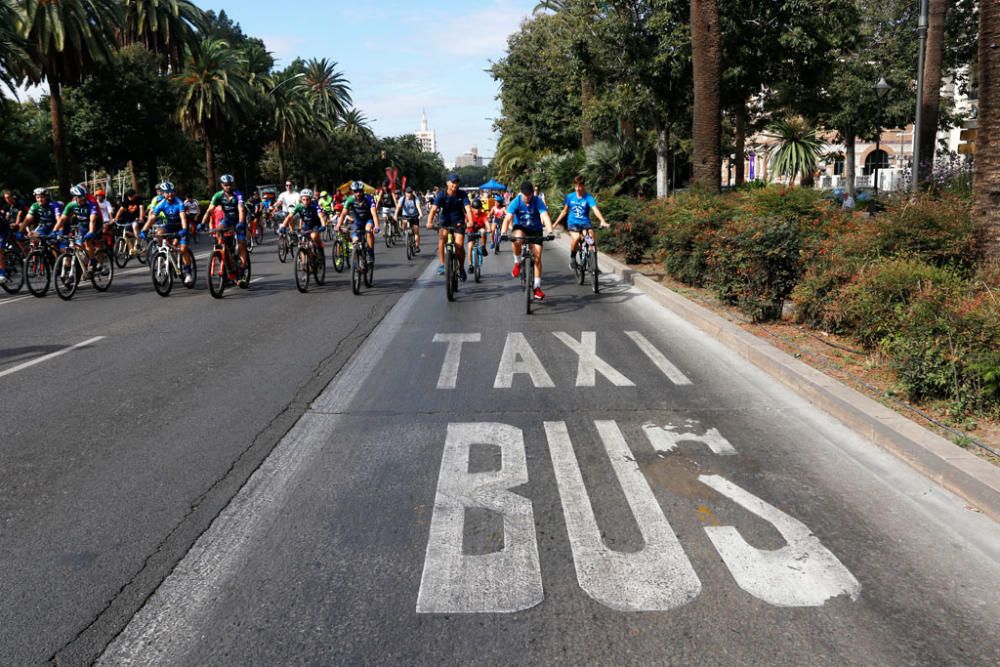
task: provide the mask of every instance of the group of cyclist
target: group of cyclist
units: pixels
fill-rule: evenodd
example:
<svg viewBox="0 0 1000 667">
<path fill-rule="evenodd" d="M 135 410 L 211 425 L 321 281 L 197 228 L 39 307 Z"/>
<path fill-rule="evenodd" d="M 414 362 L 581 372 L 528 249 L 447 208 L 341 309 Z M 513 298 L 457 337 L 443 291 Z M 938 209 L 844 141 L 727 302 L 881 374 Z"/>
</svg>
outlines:
<svg viewBox="0 0 1000 667">
<path fill-rule="evenodd" d="M 235 187 L 235 179 L 227 173 L 219 179 L 221 189 L 213 195 L 204 213 L 195 198 L 180 199 L 172 182 L 164 181 L 156 186 L 156 196 L 144 207 L 135 191 L 128 190 L 117 209 L 108 202 L 103 189 L 91 196 L 82 184 L 70 189 L 71 200 L 65 205 L 53 199 L 44 187 L 34 190 L 35 201 L 28 207 L 7 190 L 0 201 L 0 249 L 10 240 L 23 243 L 29 237 L 56 236 L 76 232 L 77 242 L 83 245 L 91 262 L 89 270 L 102 270 L 93 262 L 97 245 L 117 224 L 122 228 L 129 254 L 137 253 L 137 239 L 147 239 L 152 230 L 158 239 L 168 235 L 179 248 L 183 259 L 184 283 L 193 283 L 188 235 L 193 228 L 234 233 L 241 264 L 248 265 L 247 231 L 250 221 L 263 225 L 272 220 L 277 233 L 308 234 L 322 253 L 321 231 L 331 223 L 339 233 L 344 228 L 354 240 L 365 239 L 370 261 L 374 262 L 375 237 L 385 225 L 400 225 L 413 231 L 415 254 L 420 253 L 420 221 L 428 205 L 426 229 L 438 228 L 438 274 L 444 274 L 445 244 L 449 231 L 454 235 L 461 280 L 467 280 L 465 261 L 477 239 L 483 256 L 488 255 L 487 247 L 498 252 L 499 238 L 509 238 L 513 247 L 514 262 L 510 276 L 519 278 L 522 244 L 527 236 L 534 239 L 565 221 L 571 238 L 571 269 L 575 269 L 575 251 L 584 232 L 591 228 L 591 214 L 599 220 L 601 228 L 608 226 L 593 196 L 586 191 L 584 179 L 578 176 L 558 218 L 553 223 L 543 198 L 529 180 L 522 183 L 517 194 L 507 204 L 501 194 L 484 199 L 463 192 L 458 175 L 449 175 L 444 189 L 435 188 L 423 199 L 409 186 L 398 197 L 388 180 L 372 195 L 360 180 L 350 183 L 349 194 L 322 192 L 317 196 L 310 188 L 296 192 L 290 180 L 281 194 L 245 197 Z M 542 300 L 542 245 L 532 241 L 534 298 Z M 0 251 L 0 284 L 7 279 L 4 253 Z M 246 281 L 241 277 L 239 287 L 247 288 Z"/>
</svg>

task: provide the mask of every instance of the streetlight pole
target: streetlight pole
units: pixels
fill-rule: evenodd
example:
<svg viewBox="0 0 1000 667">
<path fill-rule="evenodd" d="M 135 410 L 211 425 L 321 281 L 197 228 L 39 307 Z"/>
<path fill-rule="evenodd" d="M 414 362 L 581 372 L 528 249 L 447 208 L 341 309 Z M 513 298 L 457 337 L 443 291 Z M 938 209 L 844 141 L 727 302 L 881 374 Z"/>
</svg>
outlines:
<svg viewBox="0 0 1000 667">
<path fill-rule="evenodd" d="M 916 192 L 918 187 L 920 164 L 920 143 L 919 138 L 922 121 L 923 81 L 924 77 L 926 44 L 928 29 L 929 0 L 921 0 L 918 33 L 919 42 L 915 122 L 913 134 L 913 155 L 911 179 L 911 192 Z"/>
<path fill-rule="evenodd" d="M 874 169 L 874 195 L 876 199 L 878 195 L 878 176 L 882 158 L 881 155 L 880 143 L 882 118 L 884 106 L 884 98 L 890 87 L 883 76 L 875 86 L 879 102 L 879 115 L 876 130 L 876 142 L 875 155 L 877 159 Z"/>
</svg>

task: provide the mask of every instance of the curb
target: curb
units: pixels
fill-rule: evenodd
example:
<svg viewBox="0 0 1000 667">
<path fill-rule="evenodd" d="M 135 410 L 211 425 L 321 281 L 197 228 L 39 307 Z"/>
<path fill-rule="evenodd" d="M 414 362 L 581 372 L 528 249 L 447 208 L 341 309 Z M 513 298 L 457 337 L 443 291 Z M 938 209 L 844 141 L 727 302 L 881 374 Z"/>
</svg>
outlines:
<svg viewBox="0 0 1000 667">
<path fill-rule="evenodd" d="M 675 313 L 725 345 L 853 430 L 899 458 L 931 480 L 959 496 L 994 520 L 1000 522 L 1000 468 L 979 458 L 913 421 L 789 355 L 711 311 L 689 300 L 602 253 L 601 266 L 604 273 L 614 273 L 621 281 L 637 288 L 659 304 Z M 568 251 L 568 240 L 560 237 L 559 244 Z"/>
</svg>

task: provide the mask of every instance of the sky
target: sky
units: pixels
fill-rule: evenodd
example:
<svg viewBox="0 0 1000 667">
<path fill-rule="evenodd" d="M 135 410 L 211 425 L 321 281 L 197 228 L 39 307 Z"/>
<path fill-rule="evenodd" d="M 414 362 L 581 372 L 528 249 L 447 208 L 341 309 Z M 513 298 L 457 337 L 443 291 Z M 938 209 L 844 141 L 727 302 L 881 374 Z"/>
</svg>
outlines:
<svg viewBox="0 0 1000 667">
<path fill-rule="evenodd" d="M 378 136 L 396 136 L 417 131 L 424 108 L 431 128 L 437 131 L 438 149 L 447 164 L 476 144 L 481 156 L 493 157 L 497 137 L 492 129 L 493 119 L 499 115 L 498 86 L 486 70 L 505 54 L 507 37 L 517 30 L 523 18 L 528 16 L 539 0 L 463 0 L 352 2 L 341 0 L 300 0 L 283 4 L 260 0 L 222 1 L 205 0 L 197 2 L 203 9 L 225 10 L 231 19 L 239 23 L 246 34 L 262 38 L 281 66 L 297 57 L 325 57 L 337 62 L 338 68 L 351 83 L 353 102 L 367 117 Z"/>
</svg>

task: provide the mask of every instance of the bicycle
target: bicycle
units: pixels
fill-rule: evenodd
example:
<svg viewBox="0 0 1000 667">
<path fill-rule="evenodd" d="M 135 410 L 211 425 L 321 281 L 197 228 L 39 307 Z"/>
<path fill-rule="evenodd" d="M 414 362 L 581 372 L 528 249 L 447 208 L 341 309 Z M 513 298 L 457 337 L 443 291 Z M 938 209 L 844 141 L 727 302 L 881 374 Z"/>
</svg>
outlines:
<svg viewBox="0 0 1000 667">
<path fill-rule="evenodd" d="M 246 289 L 249 285 L 251 274 L 251 264 L 248 257 L 245 266 L 239 256 L 235 241 L 235 230 L 214 230 L 216 244 L 209 261 L 209 269 L 207 279 L 209 290 L 213 297 L 219 299 L 223 298 L 226 285 L 234 282 L 245 281 L 245 286 L 240 285 L 242 289 Z"/>
<path fill-rule="evenodd" d="M 326 267 L 325 262 L 325 254 L 322 247 L 315 244 L 312 240 L 310 231 L 300 232 L 294 270 L 297 290 L 303 293 L 308 291 L 310 276 L 314 277 L 317 284 L 321 286 L 325 284 Z"/>
<path fill-rule="evenodd" d="M 350 241 L 345 231 L 343 229 L 334 232 L 331 240 L 332 258 L 333 269 L 338 273 L 343 272 L 348 260 L 349 255 Z M 328 225 L 327 230 L 331 229 L 334 225 Z"/>
<path fill-rule="evenodd" d="M 64 300 L 70 300 L 77 290 L 80 282 L 84 277 L 89 278 L 95 290 L 105 292 L 111 285 L 114 275 L 114 262 L 103 244 L 99 245 L 95 251 L 92 265 L 90 257 L 82 241 L 75 237 L 69 237 L 69 246 L 58 255 L 53 266 L 53 282 L 58 296 Z"/>
<path fill-rule="evenodd" d="M 502 238 L 501 231 L 501 221 L 495 223 L 493 233 L 492 235 L 493 251 L 495 255 L 500 255 L 500 246 Z"/>
<path fill-rule="evenodd" d="M 263 244 L 264 238 L 264 230 L 263 225 L 258 214 L 251 217 L 251 224 L 250 235 L 253 240 L 255 246 Z"/>
<path fill-rule="evenodd" d="M 154 288 L 161 297 L 168 297 L 172 289 L 175 276 L 184 274 L 184 264 L 180 248 L 170 241 L 178 236 L 174 234 L 161 234 L 154 243 L 150 244 L 149 266 Z M 193 289 L 196 283 L 197 273 L 196 259 L 190 249 L 186 247 L 184 251 L 190 259 L 189 269 L 192 280 L 189 284 L 185 283 L 186 288 Z"/>
<path fill-rule="evenodd" d="M 31 248 L 24 260 L 24 271 L 25 281 L 30 293 L 34 296 L 40 298 L 46 296 L 51 283 L 51 271 L 55 261 L 56 249 L 51 235 L 41 235 L 32 233 L 29 238 L 31 239 Z"/>
<path fill-rule="evenodd" d="M 6 264 L 6 275 L 7 279 L 2 286 L 5 292 L 9 294 L 17 294 L 21 289 L 25 281 L 24 259 L 20 244 L 12 238 L 8 238 L 3 249 L 4 256 Z"/>
<path fill-rule="evenodd" d="M 365 287 L 370 288 L 373 283 L 374 263 L 369 261 L 369 251 L 366 240 L 366 234 L 362 234 L 352 239 L 351 248 L 352 283 L 352 290 L 355 295 L 360 294 L 362 281 L 364 282 Z"/>
<path fill-rule="evenodd" d="M 445 258 L 446 295 L 449 302 L 454 301 L 459 287 L 460 270 L 461 268 L 457 254 L 454 233 L 453 229 L 448 229 L 444 250 Z"/>
<path fill-rule="evenodd" d="M 408 260 L 412 260 L 419 250 L 413 230 L 414 219 L 404 219 L 405 235 L 406 256 Z M 420 219 L 415 219 L 418 224 Z"/>
<path fill-rule="evenodd" d="M 289 233 L 284 229 L 279 229 L 278 234 L 278 258 L 281 263 L 285 263 L 289 255 L 296 255 L 298 242 L 297 235 Z"/>
<path fill-rule="evenodd" d="M 575 273 L 579 284 L 583 285 L 589 272 L 592 279 L 592 289 L 594 293 L 599 293 L 599 273 L 597 259 L 597 252 L 594 238 L 590 229 L 586 229 L 579 242 L 575 256 L 576 262 Z"/>
<path fill-rule="evenodd" d="M 525 296 L 525 302 L 526 314 L 531 314 L 531 309 L 534 298 L 534 258 L 531 247 L 533 245 L 541 245 L 545 242 L 554 240 L 554 235 L 550 234 L 546 236 L 526 236 L 519 239 L 513 238 L 507 235 L 502 235 L 502 240 L 511 242 L 520 241 L 522 246 L 518 262 L 520 266 L 520 280 Z"/>
<path fill-rule="evenodd" d="M 470 265 L 476 283 L 481 282 L 481 269 L 484 259 L 481 235 L 477 231 L 468 232 L 471 236 L 471 241 L 472 245 L 471 252 L 469 259 Z"/>
<path fill-rule="evenodd" d="M 395 244 L 399 234 L 398 231 L 398 226 L 396 222 L 395 217 L 388 209 L 383 209 L 384 225 L 383 235 L 385 244 L 388 249 Z"/>
<path fill-rule="evenodd" d="M 132 257 L 132 253 L 129 249 L 129 238 L 135 238 L 134 234 L 131 230 L 132 223 L 114 223 L 114 233 L 112 251 L 115 263 L 118 268 L 125 268 Z M 136 249 L 138 252 L 138 246 L 136 245 Z"/>
</svg>

